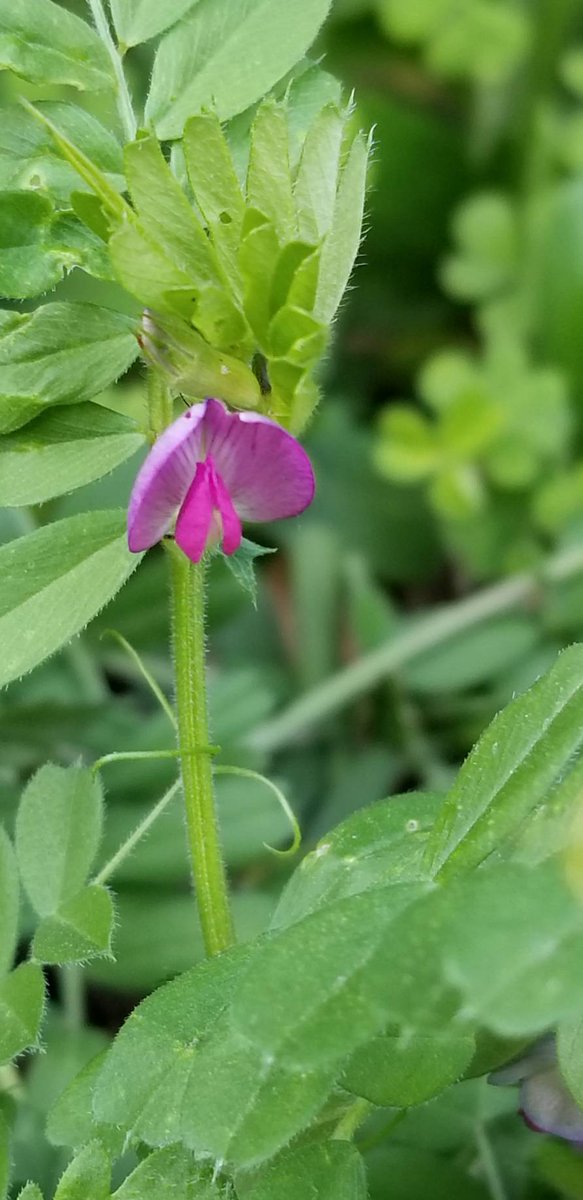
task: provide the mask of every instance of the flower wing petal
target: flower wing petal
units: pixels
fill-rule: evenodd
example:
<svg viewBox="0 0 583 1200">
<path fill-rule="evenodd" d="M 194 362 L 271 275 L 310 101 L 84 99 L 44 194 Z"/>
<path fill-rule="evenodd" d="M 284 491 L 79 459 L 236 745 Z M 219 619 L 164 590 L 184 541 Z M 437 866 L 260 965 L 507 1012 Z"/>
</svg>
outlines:
<svg viewBox="0 0 583 1200">
<path fill-rule="evenodd" d="M 583 1143 L 583 1113 L 569 1092 L 557 1068 L 553 1067 L 533 1076 L 523 1083 L 520 1091 L 521 1110 L 528 1124 L 538 1131 L 550 1133 L 574 1142 Z"/>
<path fill-rule="evenodd" d="M 224 483 L 239 516 L 242 520 L 269 521 L 293 516 L 303 511 L 312 501 L 315 488 L 314 474 L 309 457 L 297 440 L 277 423 L 254 412 L 229 413 L 220 401 L 208 400 L 204 423 L 207 452 L 212 455 L 218 473 Z"/>
<path fill-rule="evenodd" d="M 199 562 L 204 553 L 213 518 L 212 473 L 213 475 L 212 463 L 204 461 L 197 464 L 195 477 L 181 506 L 176 525 L 175 538 L 177 544 L 191 561 Z"/>
<path fill-rule="evenodd" d="M 156 441 L 138 474 L 132 490 L 128 513 L 128 543 L 131 551 L 136 552 L 148 549 L 161 539 L 171 526 L 193 480 L 201 453 L 206 402 L 191 407 L 169 426 Z"/>
</svg>

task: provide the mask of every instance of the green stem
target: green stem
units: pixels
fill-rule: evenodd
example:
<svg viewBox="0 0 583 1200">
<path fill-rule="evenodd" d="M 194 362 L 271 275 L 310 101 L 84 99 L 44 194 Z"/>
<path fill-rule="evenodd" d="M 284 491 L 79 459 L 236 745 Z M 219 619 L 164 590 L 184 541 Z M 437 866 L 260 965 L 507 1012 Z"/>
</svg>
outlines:
<svg viewBox="0 0 583 1200">
<path fill-rule="evenodd" d="M 352 1140 L 356 1131 L 373 1110 L 374 1106 L 368 1101 L 360 1097 L 348 1110 L 339 1122 L 332 1136 L 334 1140 Z"/>
<path fill-rule="evenodd" d="M 205 658 L 205 563 L 192 564 L 174 543 L 167 543 L 170 558 L 177 716 L 178 720 L 178 745 L 182 754 L 181 771 L 186 813 L 188 839 L 203 938 L 208 956 L 220 953 L 232 944 L 234 939 L 226 876 L 221 850 L 215 802 L 211 758 L 206 754 L 194 754 L 190 751 L 209 745 Z"/>
<path fill-rule="evenodd" d="M 427 651 L 490 618 L 540 601 L 541 587 L 547 584 L 555 584 L 583 573 L 583 548 L 579 545 L 561 551 L 541 565 L 537 571 L 517 575 L 416 621 L 399 634 L 332 676 L 290 705 L 288 709 L 259 728 L 249 737 L 249 744 L 265 752 L 272 752 L 291 742 L 312 725 L 322 721 Z"/>
<path fill-rule="evenodd" d="M 137 130 L 137 123 L 123 67 L 122 58 L 113 40 L 107 18 L 101 0 L 88 0 L 89 5 L 97 32 L 107 51 L 111 61 L 116 81 L 116 96 L 117 106 L 124 133 L 128 141 L 134 141 Z"/>
<path fill-rule="evenodd" d="M 132 833 L 95 877 L 93 883 L 97 885 L 103 885 L 108 881 L 118 868 L 129 856 L 137 845 L 170 804 L 180 789 L 181 781 L 177 780 L 168 790 L 142 821 L 138 825 Z"/>
<path fill-rule="evenodd" d="M 492 1147 L 487 1131 L 483 1124 L 477 1123 L 475 1127 L 475 1139 L 483 1171 L 492 1200 L 508 1200 L 507 1194 Z"/>
<path fill-rule="evenodd" d="M 66 1022 L 71 1032 L 77 1032 L 83 1028 L 85 1017 L 85 992 L 82 966 L 76 964 L 65 966 L 60 969 L 61 989 L 61 998 Z"/>
</svg>

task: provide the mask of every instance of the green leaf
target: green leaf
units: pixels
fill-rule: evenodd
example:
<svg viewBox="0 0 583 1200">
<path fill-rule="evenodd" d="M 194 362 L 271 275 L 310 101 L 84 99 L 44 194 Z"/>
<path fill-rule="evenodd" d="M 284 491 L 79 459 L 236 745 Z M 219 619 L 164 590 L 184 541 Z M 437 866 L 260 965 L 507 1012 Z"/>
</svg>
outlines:
<svg viewBox="0 0 583 1200">
<path fill-rule="evenodd" d="M 66 1170 L 56 1190 L 54 1200 L 110 1200 L 110 1188 L 111 1168 L 108 1155 L 100 1142 L 93 1142 L 83 1149 Z"/>
<path fill-rule="evenodd" d="M 0 982 L 0 1064 L 8 1062 L 28 1048 L 37 1044 L 38 1035 L 44 1007 L 44 979 L 42 971 L 38 965 L 24 962 Z"/>
<path fill-rule="evenodd" d="M 46 305 L 26 314 L 0 310 L 0 370 L 2 385 L 0 400 L 0 431 L 8 432 L 21 426 L 44 409 L 55 405 L 77 403 L 97 395 L 118 378 L 137 357 L 138 347 L 133 332 L 135 323 L 126 316 L 92 305 L 59 302 Z"/>
<path fill-rule="evenodd" d="M 170 1147 L 156 1152 L 147 1157 L 114 1194 L 113 1200 L 160 1200 L 161 1196 L 172 1196 L 172 1200 L 219 1200 L 223 1193 L 219 1189 L 210 1179 L 210 1172 L 204 1173 L 194 1165 L 192 1155 L 178 1147 Z"/>
<path fill-rule="evenodd" d="M 24 298 L 37 296 L 51 289 L 62 279 L 65 269 L 76 264 L 77 256 L 62 248 L 55 248 L 51 243 L 51 228 L 53 216 L 52 202 L 44 195 L 31 191 L 8 191 L 0 193 L 0 295 L 9 298 Z"/>
<path fill-rule="evenodd" d="M 583 742 L 583 646 L 573 646 L 562 653 L 554 667 L 527 692 L 515 700 L 494 719 L 464 764 L 436 822 L 427 848 L 428 862 L 443 878 L 478 865 L 506 838 L 518 829 L 527 817 L 542 806 L 552 804 L 554 793 L 576 767 Z"/>
<path fill-rule="evenodd" d="M 67 518 L 0 547 L 0 576 L 4 581 L 0 613 L 0 640 L 3 650 L 0 678 L 0 687 L 31 670 L 81 631 L 123 585 L 141 559 L 127 550 L 125 511 L 98 511 Z"/>
<path fill-rule="evenodd" d="M 226 0 L 219 8 L 213 0 L 199 0 L 193 12 L 164 37 L 157 52 L 145 114 L 161 139 L 180 137 L 187 119 L 205 107 L 214 107 L 220 120 L 226 120 L 247 108 L 268 92 L 299 60 L 312 43 L 328 12 L 331 0 L 297 0 L 292 7 L 282 7 L 278 0 Z"/>
<path fill-rule="evenodd" d="M 58 202 L 67 204 L 73 191 L 83 185 L 78 175 L 62 158 L 48 129 L 26 111 L 13 105 L 0 110 L 0 189 L 28 189 L 45 191 Z M 59 102 L 38 103 L 38 110 L 51 119 L 110 179 L 116 187 L 124 188 L 122 149 L 114 136 L 89 113 L 78 106 Z"/>
<path fill-rule="evenodd" d="M 329 231 L 333 221 L 340 162 L 340 155 L 344 126 L 344 118 L 335 105 L 330 104 L 325 107 L 309 129 L 304 144 L 294 191 L 300 237 L 309 242 L 319 242 Z"/>
<path fill-rule="evenodd" d="M 98 1123 L 93 1114 L 93 1092 L 96 1081 L 102 1069 L 107 1052 L 105 1049 L 93 1058 L 79 1072 L 65 1088 L 49 1112 L 46 1132 L 51 1143 L 57 1146 L 65 1146 L 77 1149 L 94 1140 L 100 1140 L 114 1158 L 121 1153 L 125 1139 L 124 1133 Z"/>
<path fill-rule="evenodd" d="M 364 1164 L 356 1148 L 346 1141 L 330 1141 L 324 1144 L 317 1143 L 285 1151 L 257 1175 L 249 1185 L 244 1179 L 238 1189 L 241 1200 L 296 1200 L 301 1196 L 317 1200 L 367 1200 L 367 1190 Z"/>
<path fill-rule="evenodd" d="M 248 205 L 264 215 L 276 231 L 281 243 L 294 238 L 297 234 L 295 210 L 289 159 L 286 106 L 269 97 L 259 106 L 252 128 L 246 193 Z"/>
<path fill-rule="evenodd" d="M 18 1195 L 17 1200 L 43 1200 L 42 1194 L 36 1184 L 28 1183 Z"/>
<path fill-rule="evenodd" d="M 225 269 L 236 286 L 240 287 L 237 257 L 245 206 L 229 147 L 216 113 L 206 112 L 192 118 L 185 127 L 183 145 L 187 172 L 194 196 L 214 244 L 221 257 Z"/>
<path fill-rule="evenodd" d="M 114 82 L 110 60 L 97 34 L 82 20 L 51 0 L 35 0 L 32 6 L 28 0 L 0 0 L 0 68 L 9 69 L 33 83 L 45 85 L 67 85 L 83 90 L 113 89 Z"/>
<path fill-rule="evenodd" d="M 124 47 L 130 47 L 147 41 L 163 32 L 181 18 L 196 4 L 198 0 L 164 0 L 164 4 L 160 5 L 159 0 L 111 0 L 112 15 L 120 43 Z"/>
<path fill-rule="evenodd" d="M 95 404 L 87 403 L 59 409 L 42 414 L 24 429 L 5 436 L 0 442 L 0 505 L 19 506 L 38 504 L 91 482 L 110 472 L 144 445 L 144 438 L 130 419 Z"/>
<path fill-rule="evenodd" d="M 49 764 L 40 768 L 24 791 L 18 811 L 16 825 L 16 848 L 22 880 L 36 912 L 42 917 L 52 915 L 65 903 L 73 899 L 84 885 L 100 843 L 103 815 L 103 797 L 99 780 L 89 769 L 78 767 L 63 768 Z"/>
<path fill-rule="evenodd" d="M 323 245 L 315 310 L 315 317 L 325 323 L 329 323 L 337 309 L 350 278 L 361 240 L 367 170 L 371 142 L 360 133 L 355 136 L 339 181 L 332 226 Z"/>
<path fill-rule="evenodd" d="M 91 885 L 82 890 L 78 895 L 60 905 L 56 912 L 42 921 L 35 932 L 32 944 L 32 956 L 42 963 L 62 965 L 68 963 L 83 962 L 95 956 L 109 954 L 114 920 L 114 911 L 111 895 L 105 888 Z"/>
<path fill-rule="evenodd" d="M 285 888 L 272 921 L 272 928 L 282 928 L 342 898 L 392 883 L 409 883 L 424 878 L 424 855 L 430 830 L 441 805 L 441 799 L 438 794 L 411 793 L 379 802 L 355 813 L 319 842 L 315 850 L 304 858 Z"/>
<path fill-rule="evenodd" d="M 534 620 L 525 615 L 495 617 L 474 629 L 459 633 L 440 646 L 419 656 L 407 669 L 406 674 L 409 686 L 423 694 L 453 693 L 465 688 L 478 686 L 504 675 L 528 656 L 538 644 L 539 631 Z"/>
<path fill-rule="evenodd" d="M 17 941 L 20 891 L 17 864 L 12 844 L 4 829 L 0 825 L 0 976 L 4 975 L 12 964 Z"/>
<path fill-rule="evenodd" d="M 198 1044 L 202 1041 L 224 1007 L 249 954 L 243 947 L 202 964 L 159 989 L 139 1005 L 128 1019 L 115 1040 L 96 1085 L 94 1096 L 94 1110 L 97 1120 L 123 1127 L 151 1145 L 165 1145 L 181 1140 L 184 1093 L 189 1076 L 197 1074 Z"/>
<path fill-rule="evenodd" d="M 260 546 L 243 537 L 239 548 L 233 555 L 223 555 L 223 560 L 239 584 L 250 596 L 254 606 L 257 607 L 257 582 L 255 570 L 255 560 L 275 552 L 275 549 Z"/>
<path fill-rule="evenodd" d="M 561 1073 L 570 1092 L 577 1104 L 581 1105 L 583 1098 L 583 1020 L 579 1011 L 575 1016 L 561 1024 L 558 1031 L 557 1042 L 558 1059 Z"/>
<path fill-rule="evenodd" d="M 408 1108 L 427 1101 L 461 1078 L 472 1059 L 475 1048 L 474 1038 L 469 1035 L 454 1034 L 438 1036 L 409 1035 L 398 1033 L 377 1038 L 358 1050 L 342 1076 L 342 1087 L 382 1107 Z"/>
</svg>

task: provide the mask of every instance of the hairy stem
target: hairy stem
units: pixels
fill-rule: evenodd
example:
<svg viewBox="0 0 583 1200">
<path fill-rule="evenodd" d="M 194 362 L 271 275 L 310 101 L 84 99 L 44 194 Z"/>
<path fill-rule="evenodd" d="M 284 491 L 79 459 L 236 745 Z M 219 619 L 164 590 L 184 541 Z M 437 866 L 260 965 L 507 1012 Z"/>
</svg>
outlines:
<svg viewBox="0 0 583 1200">
<path fill-rule="evenodd" d="M 118 111 L 124 132 L 128 141 L 133 141 L 136 135 L 137 123 L 122 62 L 122 58 L 113 40 L 107 18 L 103 7 L 102 0 L 88 0 L 89 6 L 97 32 L 109 54 L 116 80 L 116 98 Z"/>
<path fill-rule="evenodd" d="M 341 1119 L 331 1137 L 335 1140 L 351 1140 L 360 1126 L 366 1119 L 373 1110 L 374 1106 L 368 1101 L 363 1098 L 359 1098 L 350 1107 Z"/>
<path fill-rule="evenodd" d="M 425 652 L 492 617 L 537 603 L 543 587 L 583 574 L 583 549 L 579 546 L 573 546 L 551 557 L 535 571 L 514 576 L 464 599 L 429 614 L 329 678 L 290 705 L 288 709 L 260 727 L 250 736 L 249 742 L 255 748 L 271 753 L 291 742 L 312 725 L 325 719 Z"/>
<path fill-rule="evenodd" d="M 205 564 L 192 564 L 177 546 L 170 542 L 167 546 L 171 567 L 171 589 L 172 597 L 178 745 L 182 754 L 181 771 L 186 814 L 188 840 L 204 943 L 208 955 L 220 953 L 234 942 L 226 876 L 221 850 L 214 794 L 212 764 L 208 754 L 191 753 L 209 744 L 205 659 Z"/>
</svg>

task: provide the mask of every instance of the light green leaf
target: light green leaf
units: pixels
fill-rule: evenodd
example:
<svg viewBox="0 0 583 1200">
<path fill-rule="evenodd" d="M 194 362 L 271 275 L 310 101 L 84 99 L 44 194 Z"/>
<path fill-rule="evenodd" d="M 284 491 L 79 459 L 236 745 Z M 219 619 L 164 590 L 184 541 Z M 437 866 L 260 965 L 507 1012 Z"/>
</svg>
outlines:
<svg viewBox="0 0 583 1200">
<path fill-rule="evenodd" d="M 578 1105 L 583 1104 L 583 1021 L 579 1011 L 576 1015 L 562 1023 L 558 1029 L 557 1044 L 558 1059 L 561 1073 L 570 1092 Z"/>
<path fill-rule="evenodd" d="M 105 1049 L 90 1060 L 65 1088 L 49 1112 L 46 1133 L 52 1144 L 77 1149 L 94 1140 L 100 1140 L 107 1150 L 115 1157 L 121 1153 L 125 1137 L 123 1131 L 118 1131 L 109 1126 L 99 1125 L 93 1114 L 92 1100 L 95 1083 L 102 1069 L 107 1052 Z"/>
<path fill-rule="evenodd" d="M 76 403 L 97 395 L 118 378 L 137 357 L 138 347 L 134 335 L 134 323 L 129 317 L 96 306 L 61 302 L 46 305 L 26 314 L 0 310 L 0 374 L 2 385 L 0 400 L 0 431 L 8 432 L 24 424 L 43 409 L 55 405 Z"/>
<path fill-rule="evenodd" d="M 427 849 L 429 864 L 445 878 L 478 865 L 531 814 L 544 805 L 552 804 L 553 794 L 576 767 L 583 742 L 583 646 L 573 646 L 562 653 L 554 667 L 527 692 L 515 700 L 495 718 L 466 761 L 434 827 Z"/>
<path fill-rule="evenodd" d="M 277 929 L 294 923 L 311 913 L 342 898 L 393 883 L 410 883 L 425 877 L 424 856 L 430 829 L 442 802 L 438 794 L 412 793 L 395 796 L 356 812 L 319 842 L 315 850 L 304 858 L 286 886 L 272 921 L 272 927 Z"/>
<path fill-rule="evenodd" d="M 38 504 L 91 482 L 110 472 L 144 445 L 144 436 L 136 430 L 135 423 L 122 415 L 95 404 L 88 403 L 54 410 L 41 415 L 24 429 L 5 436 L 0 442 L 0 505 L 19 506 Z"/>
<path fill-rule="evenodd" d="M 80 177 L 59 155 L 54 141 L 47 128 L 23 109 L 13 105 L 0 110 L 0 189 L 29 189 L 45 191 L 58 202 L 67 204 L 73 191 L 83 186 Z M 114 136 L 89 113 L 78 106 L 59 102 L 38 103 L 39 111 L 51 119 L 110 179 L 115 186 L 123 188 L 123 162 L 121 148 Z"/>
<path fill-rule="evenodd" d="M 427 1101 L 461 1078 L 472 1059 L 475 1049 L 474 1039 L 470 1035 L 450 1034 L 427 1036 L 395 1033 L 376 1038 L 358 1050 L 342 1076 L 342 1087 L 382 1107 L 408 1108 Z"/>
<path fill-rule="evenodd" d="M 333 221 L 344 124 L 343 116 L 335 105 L 330 104 L 325 107 L 309 129 L 304 144 L 294 191 L 298 220 L 299 235 L 307 241 L 317 242 L 329 232 Z"/>
<path fill-rule="evenodd" d="M 252 128 L 246 192 L 248 205 L 264 215 L 273 226 L 281 243 L 289 241 L 297 235 L 296 221 L 289 158 L 286 106 L 268 97 L 259 107 Z"/>
<path fill-rule="evenodd" d="M 196 4 L 198 0 L 165 0 L 162 6 L 158 0 L 111 0 L 112 14 L 121 47 L 130 47 L 145 42 L 166 30 L 188 12 Z"/>
<path fill-rule="evenodd" d="M 38 1035 L 44 1007 L 44 979 L 42 971 L 38 965 L 24 962 L 0 982 L 0 1064 L 8 1062 L 28 1048 L 37 1044 Z"/>
<path fill-rule="evenodd" d="M 43 1200 L 42 1194 L 36 1184 L 28 1183 L 18 1195 L 17 1200 Z"/>
<path fill-rule="evenodd" d="M 32 956 L 40 962 L 61 965 L 68 963 L 83 962 L 97 955 L 109 954 L 110 949 L 114 918 L 113 902 L 110 893 L 104 888 L 92 884 L 70 900 L 61 904 L 55 913 L 42 921 L 35 932 L 32 944 Z"/>
<path fill-rule="evenodd" d="M 113 89 L 114 82 L 110 60 L 98 36 L 89 25 L 51 0 L 37 0 L 31 5 L 30 0 L 0 0 L 0 68 L 8 68 L 33 83 L 67 85 L 83 90 Z"/>
<path fill-rule="evenodd" d="M 244 202 L 227 141 L 216 113 L 207 112 L 194 117 L 186 124 L 183 140 L 183 146 L 188 176 L 196 202 L 230 279 L 236 287 L 240 286 L 237 257 L 244 211 Z"/>
<path fill-rule="evenodd" d="M 8 191 L 0 193 L 0 295 L 7 298 L 25 298 L 37 296 L 53 288 L 62 278 L 66 268 L 76 265 L 77 256 L 65 250 L 53 247 L 51 240 L 51 228 L 53 216 L 53 207 L 47 196 L 31 191 Z"/>
<path fill-rule="evenodd" d="M 316 1143 L 285 1151 L 253 1178 L 250 1184 L 242 1177 L 239 1193 L 241 1200 L 296 1200 L 310 1196 L 311 1200 L 367 1200 L 368 1194 L 364 1164 L 356 1148 L 346 1141 L 329 1141 L 323 1144 Z"/>
<path fill-rule="evenodd" d="M 84 885 L 100 843 L 103 815 L 103 798 L 99 779 L 88 769 L 80 767 L 63 768 L 49 764 L 40 768 L 25 789 L 18 809 L 16 825 L 16 848 L 22 880 L 36 912 L 42 917 L 52 915 L 64 904 L 73 899 Z"/>
<path fill-rule="evenodd" d="M 249 595 L 255 608 L 257 604 L 257 582 L 255 570 L 255 560 L 275 552 L 273 549 L 260 546 L 243 537 L 240 548 L 232 555 L 223 555 L 223 560 L 239 584 Z"/>
<path fill-rule="evenodd" d="M 252 214 L 257 220 L 248 231 L 244 231 L 239 252 L 239 265 L 244 285 L 244 308 L 247 319 L 256 337 L 258 345 L 265 353 L 269 353 L 269 345 L 268 332 L 271 315 L 270 298 L 273 280 L 280 249 L 275 229 L 258 214 Z"/>
<path fill-rule="evenodd" d="M 54 1200 L 110 1200 L 110 1188 L 111 1168 L 109 1158 L 102 1144 L 96 1141 L 86 1146 L 67 1168 L 55 1193 Z"/>
<path fill-rule="evenodd" d="M 12 964 L 17 939 L 19 907 L 19 880 L 16 860 L 13 848 L 9 838 L 2 826 L 0 826 L 0 976 L 5 974 Z"/>
<path fill-rule="evenodd" d="M 220 120 L 226 120 L 250 106 L 267 92 L 295 65 L 312 43 L 329 10 L 331 0 L 298 0 L 291 6 L 282 6 L 279 0 L 225 0 L 220 7 L 212 0 L 199 0 L 193 12 L 163 38 L 156 56 L 146 114 L 161 139 L 179 137 L 188 118 L 205 107 L 215 107 Z"/>
<path fill-rule="evenodd" d="M 315 311 L 315 316 L 325 323 L 330 322 L 336 311 L 350 278 L 361 240 L 367 169 L 371 142 L 359 133 L 354 139 L 340 178 L 337 195 L 332 226 L 323 246 Z"/>
<path fill-rule="evenodd" d="M 127 548 L 125 511 L 97 511 L 68 518 L 7 544 L 0 549 L 0 577 L 4 580 L 0 610 L 0 643 L 2 649 L 1 686 L 31 670 L 77 634 L 117 592 L 138 564 L 140 556 L 130 554 Z"/>
<path fill-rule="evenodd" d="M 114 1043 L 96 1085 L 94 1096 L 94 1110 L 97 1120 L 124 1127 L 151 1145 L 166 1145 L 181 1140 L 183 1096 L 188 1077 L 197 1073 L 198 1047 L 226 1004 L 248 954 L 242 947 L 202 964 L 159 989 L 139 1005 L 126 1022 Z"/>
<path fill-rule="evenodd" d="M 192 1155 L 179 1147 L 170 1147 L 155 1152 L 146 1158 L 114 1194 L 113 1200 L 161 1200 L 162 1196 L 171 1196 L 173 1200 L 220 1200 L 222 1193 L 210 1179 L 211 1171 L 204 1173 L 195 1167 Z"/>
</svg>

